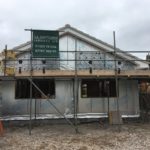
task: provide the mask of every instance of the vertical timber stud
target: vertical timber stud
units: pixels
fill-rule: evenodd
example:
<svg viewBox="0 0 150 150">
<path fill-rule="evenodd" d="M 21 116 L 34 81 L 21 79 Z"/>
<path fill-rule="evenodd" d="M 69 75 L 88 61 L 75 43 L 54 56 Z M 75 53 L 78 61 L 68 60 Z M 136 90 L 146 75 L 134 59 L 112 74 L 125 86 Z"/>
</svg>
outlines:
<svg viewBox="0 0 150 150">
<path fill-rule="evenodd" d="M 77 108 L 78 104 L 78 84 L 77 69 L 77 39 L 75 39 L 75 72 L 74 87 L 74 113 L 75 125 L 75 129 L 76 133 L 78 133 L 78 129 L 77 118 L 78 106 Z"/>
<path fill-rule="evenodd" d="M 119 105 L 119 99 L 118 98 L 119 94 L 119 90 L 118 77 L 117 64 L 116 50 L 116 42 L 115 35 L 115 31 L 113 31 L 114 46 L 114 57 L 115 61 L 114 59 L 115 65 L 115 75 L 116 89 L 116 95 L 117 109 L 118 125 L 118 131 L 120 131 L 120 118 Z"/>
</svg>

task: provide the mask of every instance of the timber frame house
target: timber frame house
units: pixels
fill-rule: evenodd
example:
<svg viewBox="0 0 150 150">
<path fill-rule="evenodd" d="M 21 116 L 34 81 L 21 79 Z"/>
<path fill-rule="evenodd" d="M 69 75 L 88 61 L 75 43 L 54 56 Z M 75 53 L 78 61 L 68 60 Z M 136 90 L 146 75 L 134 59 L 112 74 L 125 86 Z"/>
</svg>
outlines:
<svg viewBox="0 0 150 150">
<path fill-rule="evenodd" d="M 15 47 L 10 52 L 6 47 L 1 57 L 1 64 L 3 64 L 3 68 L 1 70 L 0 79 L 1 79 L 0 83 L 2 107 L 2 113 L 3 119 L 14 118 L 14 120 L 26 119 L 31 121 L 35 116 L 36 119 L 47 118 L 53 118 L 58 119 L 63 117 L 71 124 L 73 123 L 67 118 L 74 118 L 77 125 L 77 118 L 95 118 L 108 117 L 109 112 L 116 110 L 121 117 L 138 117 L 140 113 L 139 102 L 139 83 L 143 80 L 149 80 L 150 75 L 149 62 L 145 60 L 142 60 L 130 54 L 102 41 L 95 38 L 67 24 L 67 25 L 57 30 L 64 31 L 59 33 L 59 58 L 31 58 L 31 41 L 28 42 Z M 12 53 L 14 58 L 8 56 L 9 53 Z M 50 102 L 50 107 L 47 106 Z"/>
</svg>

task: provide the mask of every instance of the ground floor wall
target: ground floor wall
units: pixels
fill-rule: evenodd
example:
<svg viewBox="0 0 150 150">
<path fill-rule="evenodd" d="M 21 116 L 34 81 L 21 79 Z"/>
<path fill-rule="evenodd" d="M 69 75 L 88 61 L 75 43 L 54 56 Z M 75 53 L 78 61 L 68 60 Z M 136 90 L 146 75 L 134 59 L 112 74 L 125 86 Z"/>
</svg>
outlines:
<svg viewBox="0 0 150 150">
<path fill-rule="evenodd" d="M 138 115 L 139 113 L 139 94 L 138 85 L 138 81 L 134 80 L 129 80 L 123 79 L 125 80 L 119 80 L 119 99 L 118 97 L 119 104 L 119 109 L 123 115 Z M 86 113 L 90 112 L 91 113 L 107 113 L 109 109 L 109 111 L 116 111 L 117 109 L 117 102 L 116 97 L 112 98 L 104 97 L 106 98 L 83 98 L 79 97 L 79 112 L 82 113 Z M 81 90 L 79 90 L 79 96 L 80 94 Z M 108 103 L 109 100 L 109 105 Z"/>
<path fill-rule="evenodd" d="M 27 115 L 29 114 L 30 106 L 30 99 L 15 99 L 15 81 L 1 81 L 0 88 L 1 99 L 2 107 L 2 116 L 4 117 L 6 116 Z M 134 80 L 120 79 L 119 82 L 119 108 L 120 110 L 122 115 L 139 115 L 139 98 L 138 81 Z M 73 80 L 62 80 L 58 79 L 60 80 L 55 80 L 55 97 L 54 99 L 50 99 L 50 102 L 54 104 L 61 113 L 65 115 L 74 113 L 74 95 L 73 93 L 74 89 L 74 85 Z M 106 115 L 108 111 L 108 97 L 98 98 L 81 98 L 81 80 L 79 80 L 78 93 L 78 114 L 84 114 L 84 116 L 91 114 L 97 114 Z M 59 114 L 49 102 L 45 99 L 32 99 L 32 111 L 33 117 L 36 113 L 37 116 L 41 114 L 54 114 L 59 115 Z M 115 97 L 113 98 L 109 98 L 109 110 L 112 111 L 116 111 L 117 109 L 117 102 Z M 35 108 L 36 105 L 36 110 Z"/>
</svg>

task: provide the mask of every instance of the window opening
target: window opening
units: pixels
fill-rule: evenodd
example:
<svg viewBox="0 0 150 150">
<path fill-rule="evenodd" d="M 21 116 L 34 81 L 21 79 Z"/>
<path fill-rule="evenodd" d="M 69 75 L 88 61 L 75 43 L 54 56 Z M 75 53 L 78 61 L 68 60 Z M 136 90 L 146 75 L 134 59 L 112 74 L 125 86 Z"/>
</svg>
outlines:
<svg viewBox="0 0 150 150">
<path fill-rule="evenodd" d="M 16 80 L 15 89 L 15 98 L 17 99 L 30 98 L 30 82 L 26 79 L 18 79 Z M 50 98 L 55 98 L 55 84 L 53 79 L 33 79 L 33 82 L 42 90 L 44 94 L 48 96 Z M 39 91 L 33 86 L 32 93 L 32 98 L 38 99 L 42 98 L 43 99 L 46 97 L 43 97 Z"/>
<path fill-rule="evenodd" d="M 84 98 L 89 98 L 104 97 L 116 97 L 116 85 L 115 80 L 112 79 L 108 80 L 101 80 L 87 79 L 83 79 L 81 83 L 81 97 Z M 109 91 L 109 93 L 107 92 Z M 109 90 L 108 89 L 109 87 Z"/>
</svg>

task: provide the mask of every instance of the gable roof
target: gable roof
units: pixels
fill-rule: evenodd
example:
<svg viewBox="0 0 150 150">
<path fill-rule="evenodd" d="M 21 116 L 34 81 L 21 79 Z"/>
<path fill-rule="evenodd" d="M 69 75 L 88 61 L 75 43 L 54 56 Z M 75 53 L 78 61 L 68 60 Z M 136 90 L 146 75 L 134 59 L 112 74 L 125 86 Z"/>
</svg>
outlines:
<svg viewBox="0 0 150 150">
<path fill-rule="evenodd" d="M 70 34 L 75 37 L 77 37 L 77 38 L 82 40 L 92 45 L 102 49 L 103 50 L 107 52 L 114 52 L 114 46 L 111 45 L 90 35 L 79 30 L 73 27 L 68 24 L 67 24 L 63 27 L 58 29 L 61 31 L 62 31 L 64 32 L 60 32 L 60 37 L 66 34 Z M 144 61 L 138 61 L 141 60 L 137 57 L 128 53 L 127 52 L 122 50 L 118 48 L 116 48 L 117 54 L 117 56 L 124 59 L 129 61 L 134 64 L 135 64 L 140 68 L 146 68 L 148 67 L 148 63 L 146 61 L 142 62 Z M 136 61 L 133 61 L 134 60 Z"/>
<path fill-rule="evenodd" d="M 78 39 L 82 40 L 88 43 L 89 44 L 101 49 L 102 50 L 106 52 L 112 52 L 113 54 L 114 50 L 114 46 L 113 46 L 94 37 L 77 29 L 73 27 L 68 24 L 65 25 L 65 26 L 58 29 L 59 32 L 60 30 L 60 37 L 62 37 L 68 34 L 72 36 L 77 38 Z M 134 64 L 136 64 L 138 68 L 148 68 L 148 65 L 146 61 L 142 62 L 144 61 L 139 61 L 139 58 L 124 51 L 118 48 L 116 48 L 117 54 L 117 56 L 121 58 L 129 61 Z M 31 41 L 29 41 L 25 43 L 13 48 L 13 50 L 26 51 L 31 49 Z M 133 61 L 134 60 L 136 61 Z"/>
</svg>

